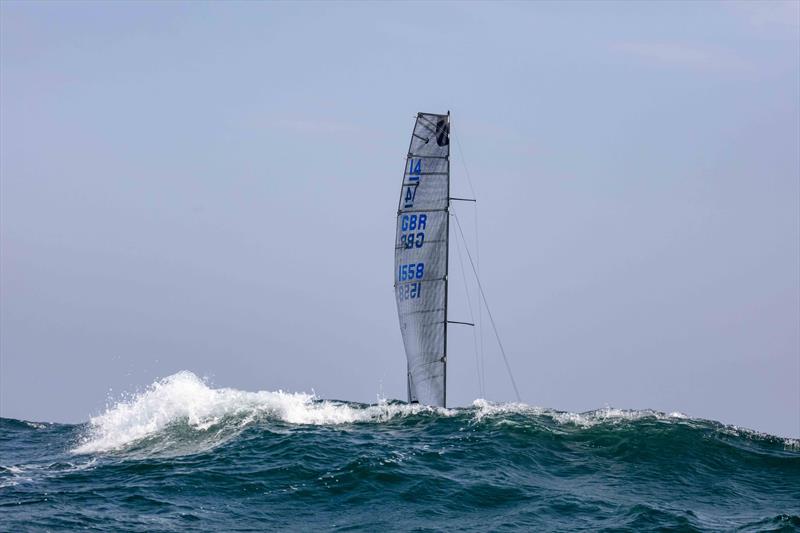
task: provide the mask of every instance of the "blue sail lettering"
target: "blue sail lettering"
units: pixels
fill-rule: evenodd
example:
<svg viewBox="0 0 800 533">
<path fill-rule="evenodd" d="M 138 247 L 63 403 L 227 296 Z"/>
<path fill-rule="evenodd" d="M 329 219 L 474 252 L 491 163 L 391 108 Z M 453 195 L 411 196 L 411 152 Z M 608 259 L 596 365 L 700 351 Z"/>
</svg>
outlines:
<svg viewBox="0 0 800 533">
<path fill-rule="evenodd" d="M 424 245 L 424 232 L 413 232 L 409 233 L 402 233 L 400 237 L 401 245 L 403 249 L 420 248 Z"/>
<path fill-rule="evenodd" d="M 422 230 L 426 229 L 426 223 L 427 217 L 424 213 L 419 215 L 403 215 L 401 222 L 401 229 L 404 231 Z"/>
<path fill-rule="evenodd" d="M 413 185 L 406 186 L 406 191 L 404 199 L 404 208 L 409 208 L 413 207 L 416 192 L 417 184 Z"/>
<path fill-rule="evenodd" d="M 414 182 L 418 182 L 420 180 L 421 168 L 421 160 L 414 160 L 412 157 L 409 161 L 409 172 L 408 181 Z"/>
<path fill-rule="evenodd" d="M 422 284 L 419 282 L 415 282 L 413 283 L 408 283 L 402 284 L 397 287 L 398 299 L 401 301 L 411 299 L 420 298 L 421 294 Z"/>
</svg>

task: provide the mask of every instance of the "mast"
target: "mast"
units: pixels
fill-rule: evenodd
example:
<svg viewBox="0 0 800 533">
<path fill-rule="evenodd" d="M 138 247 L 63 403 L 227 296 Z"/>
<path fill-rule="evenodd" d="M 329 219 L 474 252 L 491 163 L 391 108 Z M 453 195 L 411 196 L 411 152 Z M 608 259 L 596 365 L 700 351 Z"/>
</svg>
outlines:
<svg viewBox="0 0 800 533">
<path fill-rule="evenodd" d="M 447 345 L 448 325 L 449 277 L 449 247 L 450 199 L 450 161 L 448 152 L 447 161 L 447 174 L 446 178 L 447 184 L 447 201 L 445 213 L 446 214 L 445 261 L 444 298 L 444 345 L 443 356 L 444 376 L 443 380 L 444 386 L 444 406 L 446 409 L 447 387 Z M 450 129 L 450 110 L 447 111 L 447 119 L 448 137 Z"/>
</svg>

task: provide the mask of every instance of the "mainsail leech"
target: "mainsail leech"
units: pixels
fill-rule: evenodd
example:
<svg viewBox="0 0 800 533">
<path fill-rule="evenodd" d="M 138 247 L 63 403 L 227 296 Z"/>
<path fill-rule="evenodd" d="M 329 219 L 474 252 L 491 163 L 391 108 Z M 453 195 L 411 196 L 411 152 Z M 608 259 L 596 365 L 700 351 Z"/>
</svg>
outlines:
<svg viewBox="0 0 800 533">
<path fill-rule="evenodd" d="M 450 168 L 449 161 L 449 115 L 418 113 L 408 152 L 397 216 L 394 281 L 399 320 L 407 358 L 409 402 L 444 407 L 446 403 L 447 314 Z"/>
</svg>

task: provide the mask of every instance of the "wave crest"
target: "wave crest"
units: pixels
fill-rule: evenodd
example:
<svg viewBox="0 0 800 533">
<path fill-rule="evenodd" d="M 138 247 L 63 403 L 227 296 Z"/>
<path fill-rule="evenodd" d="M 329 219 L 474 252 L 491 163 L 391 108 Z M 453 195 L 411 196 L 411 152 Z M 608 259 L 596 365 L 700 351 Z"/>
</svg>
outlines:
<svg viewBox="0 0 800 533">
<path fill-rule="evenodd" d="M 233 430 L 240 430 L 256 420 L 263 418 L 275 419 L 292 424 L 329 425 L 388 420 L 396 417 L 428 412 L 448 414 L 448 410 L 423 406 L 384 402 L 368 406 L 318 399 L 312 394 L 262 391 L 250 392 L 227 388 L 214 389 L 191 371 L 182 371 L 151 384 L 147 390 L 110 407 L 102 414 L 90 419 L 88 432 L 73 452 L 78 453 L 90 453 L 117 450 L 158 434 L 174 424 L 184 423 L 196 430 L 214 433 L 216 444 Z"/>
<path fill-rule="evenodd" d="M 582 413 L 560 411 L 518 403 L 496 403 L 481 399 L 475 400 L 470 408 L 445 409 L 383 401 L 373 405 L 319 399 L 310 394 L 266 391 L 250 392 L 227 388 L 214 389 L 192 372 L 182 371 L 153 383 L 146 390 L 111 406 L 102 414 L 91 419 L 79 443 L 72 451 L 79 454 L 120 450 L 141 451 L 147 454 L 180 454 L 193 453 L 214 447 L 229 440 L 257 422 L 270 421 L 302 425 L 334 425 L 386 421 L 417 415 L 428 415 L 431 421 L 454 418 L 465 426 L 486 421 L 512 427 L 536 427 L 546 431 L 581 431 L 591 428 L 625 428 L 651 420 L 751 440 L 780 443 L 791 451 L 799 448 L 797 439 L 783 439 L 736 427 L 689 417 L 679 412 L 665 413 L 653 410 L 628 410 L 608 407 Z"/>
</svg>

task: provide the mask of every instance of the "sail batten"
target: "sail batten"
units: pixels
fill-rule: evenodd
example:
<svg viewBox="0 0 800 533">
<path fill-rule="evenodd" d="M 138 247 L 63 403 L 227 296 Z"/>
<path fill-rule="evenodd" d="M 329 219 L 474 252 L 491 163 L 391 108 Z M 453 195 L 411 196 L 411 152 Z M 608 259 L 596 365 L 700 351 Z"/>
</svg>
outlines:
<svg viewBox="0 0 800 533">
<path fill-rule="evenodd" d="M 397 216 L 394 281 L 399 320 L 407 358 L 408 384 L 408 401 L 435 406 L 446 406 L 447 277 L 448 261 L 450 168 L 449 163 L 449 115 L 419 113 L 412 134 L 402 184 Z"/>
</svg>

